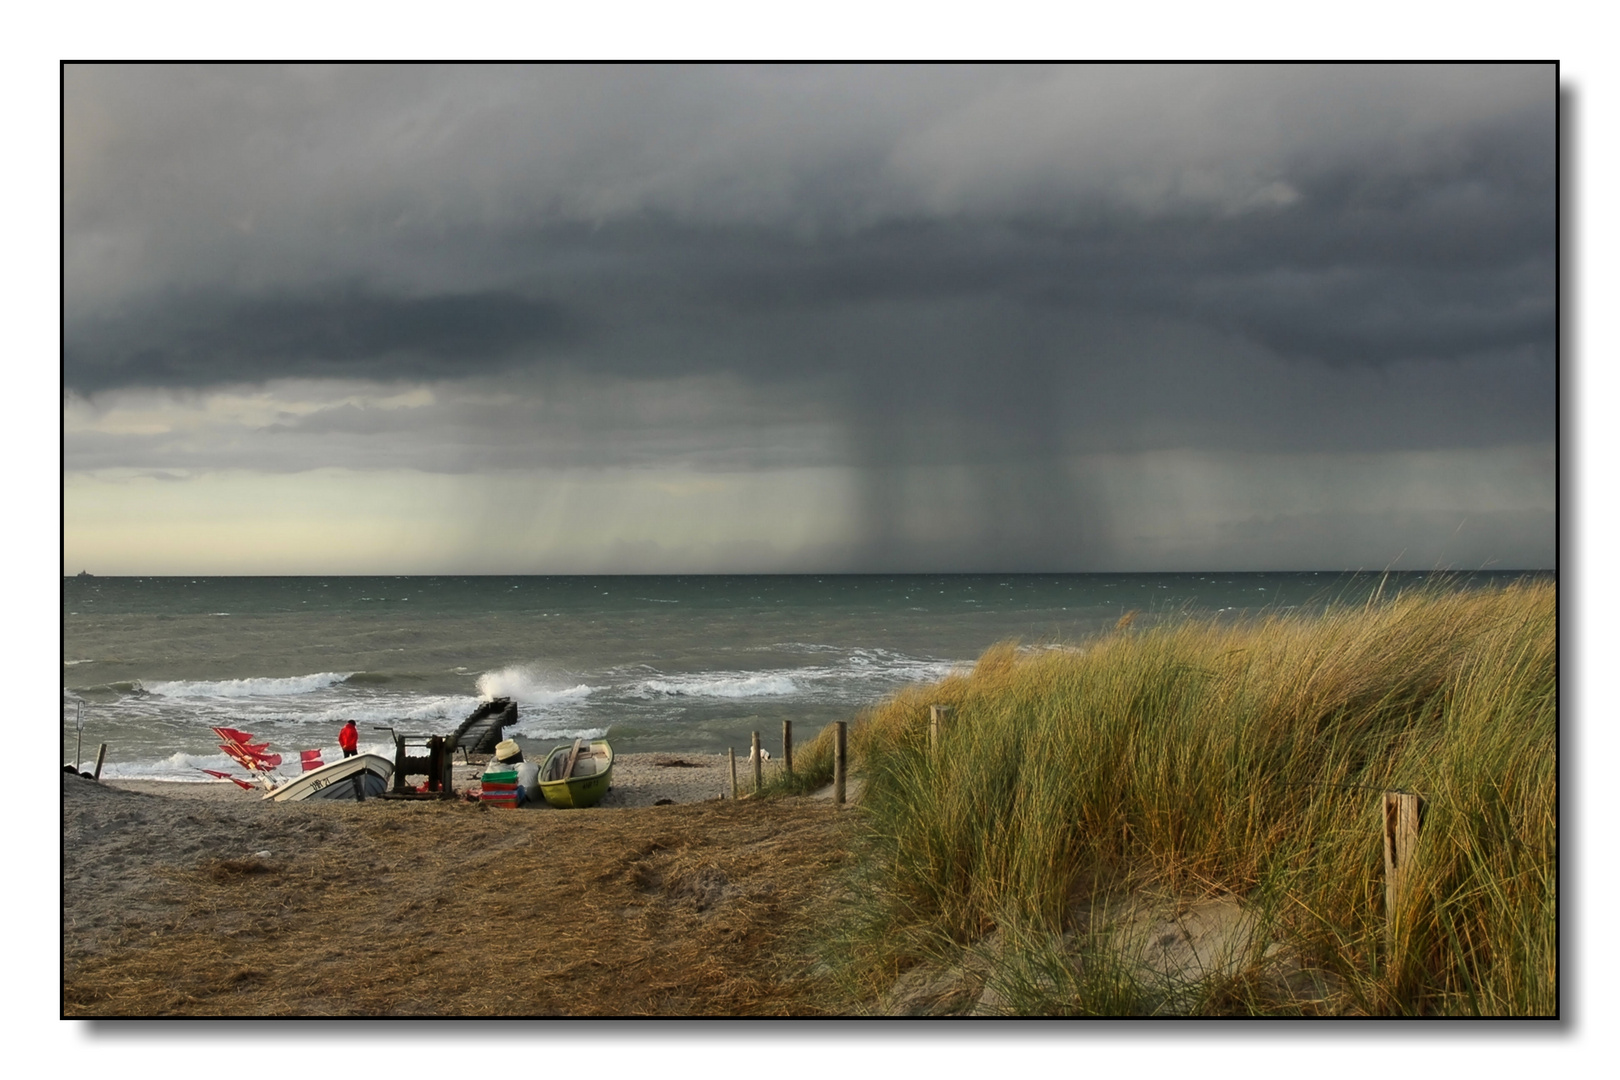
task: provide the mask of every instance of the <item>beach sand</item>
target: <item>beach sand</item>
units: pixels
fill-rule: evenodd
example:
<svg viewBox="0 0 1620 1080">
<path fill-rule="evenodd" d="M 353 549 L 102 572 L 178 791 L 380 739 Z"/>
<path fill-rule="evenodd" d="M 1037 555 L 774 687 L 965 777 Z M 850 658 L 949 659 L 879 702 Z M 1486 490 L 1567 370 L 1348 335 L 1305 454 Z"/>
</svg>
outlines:
<svg viewBox="0 0 1620 1080">
<path fill-rule="evenodd" d="M 613 789 L 598 808 L 497 810 L 459 800 L 273 803 L 228 783 L 97 782 L 63 775 L 63 1011 L 69 1016 L 338 1015 L 811 1015 L 831 1010 L 793 942 L 817 909 L 825 909 L 848 847 L 848 820 L 825 799 L 723 800 L 730 768 L 724 755 L 646 754 L 616 759 Z M 459 765 L 454 784 L 469 787 L 482 769 Z M 745 790 L 753 772 L 738 763 Z"/>
</svg>

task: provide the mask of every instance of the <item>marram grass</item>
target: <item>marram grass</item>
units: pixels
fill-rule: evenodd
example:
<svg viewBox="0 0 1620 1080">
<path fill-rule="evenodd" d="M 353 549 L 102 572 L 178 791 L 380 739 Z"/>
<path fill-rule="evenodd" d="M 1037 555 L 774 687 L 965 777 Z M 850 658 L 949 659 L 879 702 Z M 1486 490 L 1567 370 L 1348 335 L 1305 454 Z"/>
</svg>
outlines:
<svg viewBox="0 0 1620 1080">
<path fill-rule="evenodd" d="M 1538 582 L 1476 592 L 1433 588 L 1307 616 L 1281 614 L 1238 625 L 1191 619 L 1138 632 L 1127 625 L 1074 647 L 1021 650 L 1009 643 L 988 650 L 970 673 L 911 688 L 857 719 L 849 734 L 852 765 L 864 778 L 860 879 L 851 890 L 839 974 L 868 1000 L 916 963 L 950 964 L 1000 942 L 1002 960 L 988 977 L 1013 1012 L 1117 1015 L 1121 1012 L 1288 1013 L 1302 1010 L 1265 967 L 1280 948 L 1327 988 L 1306 1011 L 1382 1015 L 1553 1015 L 1557 1009 L 1556 585 Z M 1184 993 L 1163 993 L 1118 956 L 1118 943 L 1097 932 L 1096 913 L 1112 902 L 1148 894 L 1176 897 L 1236 896 L 1264 929 L 1245 963 Z M 1390 937 L 1384 895 L 1381 793 L 1395 788 L 1423 795 L 1423 824 L 1411 885 Z M 790 790 L 824 783 L 831 775 L 831 729 L 801 750 Z M 929 705 L 952 709 L 937 753 L 928 748 Z"/>
</svg>

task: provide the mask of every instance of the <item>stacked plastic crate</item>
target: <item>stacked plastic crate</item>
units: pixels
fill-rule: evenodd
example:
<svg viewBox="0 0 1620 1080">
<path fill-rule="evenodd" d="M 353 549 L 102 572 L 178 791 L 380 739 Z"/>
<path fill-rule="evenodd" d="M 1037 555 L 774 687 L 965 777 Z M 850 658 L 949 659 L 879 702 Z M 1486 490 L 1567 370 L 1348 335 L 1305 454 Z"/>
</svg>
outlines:
<svg viewBox="0 0 1620 1080">
<path fill-rule="evenodd" d="M 480 798 L 482 803 L 491 807 L 515 809 L 518 805 L 519 794 L 518 775 L 515 768 L 483 773 Z"/>
</svg>

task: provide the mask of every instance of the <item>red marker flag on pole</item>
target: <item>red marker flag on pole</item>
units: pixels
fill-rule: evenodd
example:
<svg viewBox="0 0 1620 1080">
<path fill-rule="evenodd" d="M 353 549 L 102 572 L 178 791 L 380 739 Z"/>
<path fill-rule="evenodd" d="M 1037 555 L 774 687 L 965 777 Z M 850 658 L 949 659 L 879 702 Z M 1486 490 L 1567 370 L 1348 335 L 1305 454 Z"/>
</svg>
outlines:
<svg viewBox="0 0 1620 1080">
<path fill-rule="evenodd" d="M 252 790 L 253 786 L 250 782 L 242 780 L 227 773 L 208 769 L 199 769 L 207 774 L 222 779 L 229 780 L 235 784 L 245 789 Z"/>
</svg>

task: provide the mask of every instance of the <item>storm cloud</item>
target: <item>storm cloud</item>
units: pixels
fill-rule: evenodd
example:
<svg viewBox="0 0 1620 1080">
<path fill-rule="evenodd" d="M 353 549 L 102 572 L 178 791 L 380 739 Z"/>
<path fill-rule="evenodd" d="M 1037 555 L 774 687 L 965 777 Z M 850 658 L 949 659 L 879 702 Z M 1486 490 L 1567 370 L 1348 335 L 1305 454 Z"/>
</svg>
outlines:
<svg viewBox="0 0 1620 1080">
<path fill-rule="evenodd" d="M 1556 354 L 1556 80 L 1551 66 L 757 67 L 67 67 L 65 77 L 65 398 L 69 471 L 405 469 L 486 476 L 568 469 L 843 470 L 855 487 L 847 544 L 827 569 L 1111 569 L 1137 544 L 1118 485 L 1129 454 L 1191 477 L 1210 461 L 1277 477 L 1337 485 L 1366 504 L 1366 480 L 1320 460 L 1476 462 L 1460 491 L 1499 465 L 1501 489 L 1473 520 L 1512 520 L 1466 556 L 1550 566 Z M 1311 512 L 1333 536 L 1366 538 L 1365 562 L 1388 563 L 1421 506 L 1358 512 L 1328 500 Z M 1185 524 L 1214 562 L 1229 566 L 1246 545 L 1241 525 Z M 1286 561 L 1345 560 L 1304 524 Z"/>
</svg>

